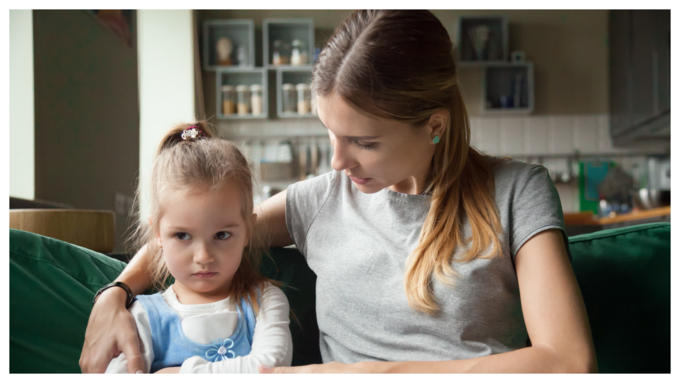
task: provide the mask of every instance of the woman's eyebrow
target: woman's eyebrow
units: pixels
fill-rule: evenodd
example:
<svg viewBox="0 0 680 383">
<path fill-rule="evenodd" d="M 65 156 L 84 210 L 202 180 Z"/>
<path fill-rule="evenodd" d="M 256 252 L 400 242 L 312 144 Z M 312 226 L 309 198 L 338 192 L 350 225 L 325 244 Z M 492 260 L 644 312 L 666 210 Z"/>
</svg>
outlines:
<svg viewBox="0 0 680 383">
<path fill-rule="evenodd" d="M 367 140 L 376 139 L 380 137 L 381 136 L 345 136 L 344 138 L 355 140 Z M 324 125 L 321 121 L 321 124 L 324 128 L 329 129 Z"/>
</svg>

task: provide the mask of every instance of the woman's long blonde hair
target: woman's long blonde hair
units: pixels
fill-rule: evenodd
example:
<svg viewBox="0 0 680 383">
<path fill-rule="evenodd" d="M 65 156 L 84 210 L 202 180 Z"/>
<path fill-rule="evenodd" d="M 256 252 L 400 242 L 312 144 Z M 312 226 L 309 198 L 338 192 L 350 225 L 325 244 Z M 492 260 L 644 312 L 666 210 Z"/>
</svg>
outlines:
<svg viewBox="0 0 680 383">
<path fill-rule="evenodd" d="M 246 223 L 249 237 L 248 246 L 245 247 L 240 265 L 232 279 L 229 298 L 239 302 L 243 297 L 250 301 L 257 315 L 259 309 L 256 288 L 263 289 L 266 282 L 277 284 L 259 274 L 262 253 L 265 249 L 260 232 L 254 229 L 253 208 L 253 177 L 247 160 L 232 142 L 217 138 L 212 127 L 203 121 L 192 124 L 178 124 L 166 133 L 159 146 L 153 164 L 150 181 L 150 219 L 156 225 L 163 214 L 163 198 L 171 193 L 199 188 L 219 189 L 227 184 L 236 186 L 239 193 L 242 216 Z M 153 288 L 164 289 L 170 276 L 160 247 L 157 242 L 154 229 L 142 218 L 129 240 L 137 250 L 147 245 L 147 250 L 150 255 L 148 270 Z M 183 140 L 180 135 L 191 126 L 195 126 L 203 132 L 204 137 L 196 139 Z M 136 197 L 136 202 L 140 200 L 141 182 Z"/>
<path fill-rule="evenodd" d="M 424 193 L 430 193 L 432 197 L 430 208 L 421 232 L 418 247 L 407 257 L 404 284 L 409 304 L 415 309 L 432 315 L 440 309 L 433 296 L 432 277 L 453 288 L 456 273 L 450 262 L 466 262 L 478 258 L 489 258 L 502 254 L 499 236 L 502 229 L 494 198 L 493 165 L 499 161 L 485 156 L 470 147 L 470 129 L 468 116 L 459 86 L 450 37 L 439 20 L 430 11 L 354 11 L 335 31 L 322 51 L 313 71 L 313 90 L 318 95 L 327 96 L 335 92 L 356 109 L 376 118 L 407 123 L 418 129 L 426 125 L 435 111 L 446 109 L 450 115 L 449 122 L 435 150 L 431 166 L 431 177 Z M 465 217 L 471 226 L 471 237 L 466 238 L 463 231 Z M 460 257 L 454 257 L 454 250 L 467 248 Z"/>
</svg>

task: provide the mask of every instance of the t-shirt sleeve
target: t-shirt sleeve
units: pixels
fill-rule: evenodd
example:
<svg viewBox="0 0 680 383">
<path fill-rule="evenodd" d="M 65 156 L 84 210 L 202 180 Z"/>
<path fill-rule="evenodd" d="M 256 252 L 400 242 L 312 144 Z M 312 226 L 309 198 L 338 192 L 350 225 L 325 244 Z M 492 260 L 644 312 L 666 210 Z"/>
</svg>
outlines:
<svg viewBox="0 0 680 383">
<path fill-rule="evenodd" d="M 287 228 L 290 236 L 301 253 L 306 256 L 306 236 L 309 229 L 317 216 L 327 201 L 334 183 L 338 181 L 338 172 L 332 170 L 332 172 L 290 185 L 287 189 L 285 216 Z"/>
<path fill-rule="evenodd" d="M 540 165 L 534 165 L 523 171 L 516 180 L 511 209 L 511 223 L 510 248 L 513 259 L 521 247 L 536 234 L 549 229 L 558 229 L 562 231 L 568 256 L 571 261 L 563 214 L 559 195 L 552 181 L 546 168 Z"/>
</svg>

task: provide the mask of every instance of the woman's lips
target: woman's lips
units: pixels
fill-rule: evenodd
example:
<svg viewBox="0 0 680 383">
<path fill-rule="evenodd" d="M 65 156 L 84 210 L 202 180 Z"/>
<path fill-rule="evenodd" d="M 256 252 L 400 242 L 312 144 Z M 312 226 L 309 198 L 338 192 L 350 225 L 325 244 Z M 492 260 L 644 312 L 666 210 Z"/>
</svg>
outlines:
<svg viewBox="0 0 680 383">
<path fill-rule="evenodd" d="M 350 175 L 350 179 L 354 182 L 359 185 L 364 185 L 370 181 L 372 179 L 370 178 L 359 178 L 351 177 Z"/>
<path fill-rule="evenodd" d="M 203 279 L 210 278 L 216 275 L 218 273 L 214 272 L 201 272 L 199 273 L 195 273 L 194 275 L 199 278 Z"/>
</svg>

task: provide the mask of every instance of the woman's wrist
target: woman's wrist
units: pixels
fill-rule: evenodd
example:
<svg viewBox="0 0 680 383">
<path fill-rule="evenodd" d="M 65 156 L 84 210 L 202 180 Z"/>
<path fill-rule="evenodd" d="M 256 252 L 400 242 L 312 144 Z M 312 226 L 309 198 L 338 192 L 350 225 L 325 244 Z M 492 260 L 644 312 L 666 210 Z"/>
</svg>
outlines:
<svg viewBox="0 0 680 383">
<path fill-rule="evenodd" d="M 95 304 L 100 304 L 104 303 L 107 305 L 112 305 L 125 307 L 127 300 L 127 295 L 126 291 L 121 288 L 115 287 L 104 290 L 96 300 Z"/>
</svg>

